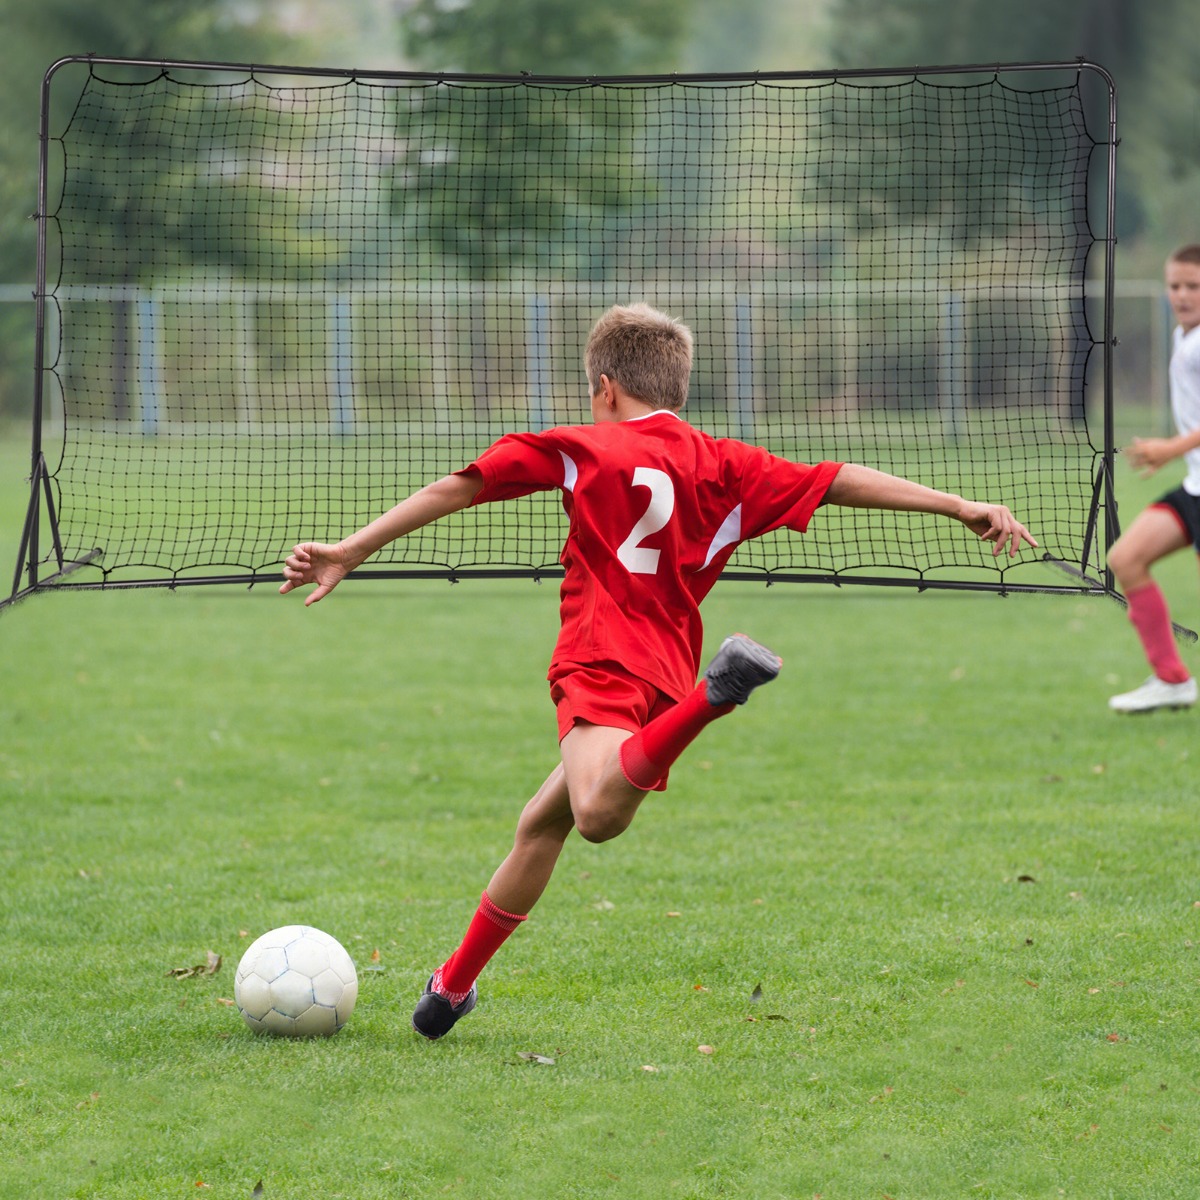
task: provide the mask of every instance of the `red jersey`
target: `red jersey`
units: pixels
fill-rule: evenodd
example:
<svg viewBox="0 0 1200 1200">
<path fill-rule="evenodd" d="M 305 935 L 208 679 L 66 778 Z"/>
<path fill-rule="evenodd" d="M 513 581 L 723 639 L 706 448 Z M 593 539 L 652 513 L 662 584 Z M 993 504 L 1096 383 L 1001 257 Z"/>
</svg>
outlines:
<svg viewBox="0 0 1200 1200">
<path fill-rule="evenodd" d="M 464 471 L 478 472 L 484 482 L 474 504 L 513 498 L 552 488 L 561 489 L 570 527 L 561 557 L 565 572 L 561 590 L 561 630 L 551 663 L 550 678 L 561 665 L 613 662 L 679 701 L 696 686 L 703 636 L 699 605 L 740 543 L 784 526 L 802 533 L 842 464 L 799 465 L 737 440 L 714 438 L 697 430 L 667 409 L 627 421 L 552 428 L 543 432 L 510 434 L 497 441 Z"/>
</svg>

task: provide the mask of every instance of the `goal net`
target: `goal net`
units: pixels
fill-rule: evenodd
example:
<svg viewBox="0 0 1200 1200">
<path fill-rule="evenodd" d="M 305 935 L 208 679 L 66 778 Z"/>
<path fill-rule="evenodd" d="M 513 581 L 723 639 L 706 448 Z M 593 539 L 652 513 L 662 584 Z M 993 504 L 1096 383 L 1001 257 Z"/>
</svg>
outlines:
<svg viewBox="0 0 1200 1200">
<path fill-rule="evenodd" d="M 1114 120 L 1107 75 L 1083 63 L 869 73 L 590 79 L 375 74 L 86 58 L 63 60 L 48 71 L 44 91 L 33 488 L 14 589 L 274 580 L 294 542 L 338 540 L 424 483 L 467 464 L 504 432 L 589 420 L 581 354 L 590 325 L 610 304 L 644 300 L 686 321 L 696 336 L 696 362 L 686 416 L 703 431 L 750 440 L 795 460 L 852 460 L 945 490 L 1007 503 L 1072 575 L 997 559 L 960 525 L 935 518 L 829 507 L 802 537 L 782 532 L 741 547 L 726 574 L 759 578 L 1011 590 L 1101 589 L 1113 524 L 1109 370 Z M 464 512 L 383 549 L 358 575 L 555 574 L 565 531 L 562 505 L 553 493 Z"/>
</svg>

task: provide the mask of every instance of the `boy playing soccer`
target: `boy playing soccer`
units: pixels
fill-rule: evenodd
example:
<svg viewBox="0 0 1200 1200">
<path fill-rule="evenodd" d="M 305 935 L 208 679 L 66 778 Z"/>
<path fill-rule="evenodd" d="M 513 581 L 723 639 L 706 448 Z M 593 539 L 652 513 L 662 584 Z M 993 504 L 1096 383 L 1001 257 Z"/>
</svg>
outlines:
<svg viewBox="0 0 1200 1200">
<path fill-rule="evenodd" d="M 317 602 L 374 551 L 432 521 L 471 505 L 559 488 L 570 525 L 562 557 L 561 628 L 547 677 L 558 717 L 561 759 L 519 817 L 513 848 L 490 879 L 461 945 L 431 977 L 412 1017 L 415 1030 L 430 1040 L 439 1038 L 475 1006 L 477 975 L 541 897 L 572 828 L 594 843 L 609 840 L 627 829 L 647 792 L 665 789 L 669 768 L 707 724 L 745 703 L 752 690 L 777 676 L 779 657 L 741 634 L 728 637 L 696 684 L 703 636 L 698 607 L 739 543 L 783 526 L 801 533 L 821 503 L 934 513 L 954 518 L 1010 556 L 1035 541 L 1004 505 L 972 502 L 861 466 L 828 462 L 807 466 L 778 458 L 760 448 L 699 433 L 677 415 L 686 401 L 693 342 L 687 327 L 644 304 L 609 309 L 591 331 L 584 356 L 593 424 L 506 435 L 466 468 L 427 486 L 337 545 L 301 544 L 287 557 L 281 592 L 316 583 L 305 604 Z"/>
<path fill-rule="evenodd" d="M 1129 619 L 1134 626 L 1153 674 L 1137 689 L 1111 697 L 1108 706 L 1119 713 L 1140 713 L 1156 709 L 1189 707 L 1197 701 L 1197 683 L 1179 656 L 1165 599 L 1149 571 L 1155 562 L 1190 545 L 1200 553 L 1200 244 L 1191 244 L 1174 251 L 1165 266 L 1166 294 L 1177 322 L 1170 365 L 1170 385 L 1173 415 L 1177 431 L 1176 437 L 1136 439 L 1126 453 L 1146 477 L 1169 462 L 1183 457 L 1187 472 L 1181 485 L 1146 508 L 1112 546 L 1107 560 L 1127 601 Z"/>
</svg>

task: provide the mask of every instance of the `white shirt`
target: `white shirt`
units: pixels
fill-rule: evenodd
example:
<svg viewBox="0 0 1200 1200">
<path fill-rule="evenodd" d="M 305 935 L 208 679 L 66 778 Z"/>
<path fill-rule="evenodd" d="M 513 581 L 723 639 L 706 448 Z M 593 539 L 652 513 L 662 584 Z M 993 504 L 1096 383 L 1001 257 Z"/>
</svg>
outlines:
<svg viewBox="0 0 1200 1200">
<path fill-rule="evenodd" d="M 1178 432 L 1184 436 L 1200 429 L 1200 325 L 1185 333 L 1181 327 L 1176 327 L 1170 366 L 1170 386 L 1173 417 Z M 1183 457 L 1188 471 L 1181 486 L 1190 494 L 1200 496 L 1200 447 L 1190 451 Z"/>
</svg>

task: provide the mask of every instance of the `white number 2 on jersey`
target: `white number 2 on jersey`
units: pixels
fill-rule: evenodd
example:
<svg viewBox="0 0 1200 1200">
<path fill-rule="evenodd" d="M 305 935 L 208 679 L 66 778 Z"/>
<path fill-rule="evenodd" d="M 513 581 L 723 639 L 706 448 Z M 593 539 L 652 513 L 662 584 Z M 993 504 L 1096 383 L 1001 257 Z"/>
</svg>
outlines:
<svg viewBox="0 0 1200 1200">
<path fill-rule="evenodd" d="M 640 545 L 643 541 L 666 526 L 673 514 L 675 498 L 672 480 L 664 471 L 648 467 L 637 467 L 634 472 L 632 483 L 634 487 L 647 487 L 650 493 L 647 509 L 617 552 L 618 559 L 631 573 L 654 574 L 657 570 L 661 550 Z"/>
</svg>

